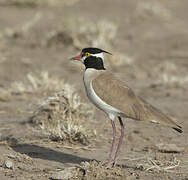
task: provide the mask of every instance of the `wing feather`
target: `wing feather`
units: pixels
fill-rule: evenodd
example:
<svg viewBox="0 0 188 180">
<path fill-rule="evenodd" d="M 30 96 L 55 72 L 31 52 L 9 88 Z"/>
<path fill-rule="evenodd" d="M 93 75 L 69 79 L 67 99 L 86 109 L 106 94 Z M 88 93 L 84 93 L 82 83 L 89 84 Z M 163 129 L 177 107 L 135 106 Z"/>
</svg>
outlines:
<svg viewBox="0 0 188 180">
<path fill-rule="evenodd" d="M 113 74 L 108 72 L 104 72 L 97 77 L 92 81 L 92 86 L 95 92 L 103 101 L 112 106 L 113 106 L 121 111 L 124 116 L 130 118 L 138 120 L 151 121 L 155 121 L 162 124 L 174 127 L 181 127 L 176 124 L 176 123 L 167 116 L 141 98 L 135 95 L 135 93 L 123 82 L 116 78 Z"/>
</svg>

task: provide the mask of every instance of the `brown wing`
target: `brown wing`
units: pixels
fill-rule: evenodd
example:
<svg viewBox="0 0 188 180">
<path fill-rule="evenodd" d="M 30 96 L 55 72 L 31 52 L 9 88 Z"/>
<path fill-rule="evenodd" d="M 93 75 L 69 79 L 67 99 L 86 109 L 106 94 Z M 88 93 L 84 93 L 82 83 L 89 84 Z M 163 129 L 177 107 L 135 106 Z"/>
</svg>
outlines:
<svg viewBox="0 0 188 180">
<path fill-rule="evenodd" d="M 123 82 L 116 78 L 113 74 L 108 72 L 104 72 L 94 79 L 93 78 L 92 84 L 93 88 L 96 93 L 103 101 L 112 106 L 113 106 L 121 111 L 124 116 L 135 119 L 140 120 L 151 121 L 155 121 L 159 123 L 173 127 L 180 127 L 173 121 L 167 116 L 146 102 L 142 99 L 135 95 L 133 91 Z"/>
</svg>

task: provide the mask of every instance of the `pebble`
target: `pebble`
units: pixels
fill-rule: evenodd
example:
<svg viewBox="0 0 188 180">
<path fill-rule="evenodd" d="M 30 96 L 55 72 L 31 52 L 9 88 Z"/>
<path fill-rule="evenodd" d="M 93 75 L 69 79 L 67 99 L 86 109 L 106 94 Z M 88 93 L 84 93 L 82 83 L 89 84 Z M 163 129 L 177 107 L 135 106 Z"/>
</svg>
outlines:
<svg viewBox="0 0 188 180">
<path fill-rule="evenodd" d="M 80 166 L 87 167 L 91 164 L 89 162 L 85 161 L 80 163 L 82 165 Z"/>
<path fill-rule="evenodd" d="M 12 154 L 7 154 L 7 157 L 12 159 L 16 159 L 16 156 Z"/>
<path fill-rule="evenodd" d="M 49 178 L 52 180 L 67 180 L 71 178 L 72 178 L 73 174 L 73 169 L 74 171 L 75 167 L 70 167 L 72 168 L 67 168 L 61 171 L 55 173 Z"/>
<path fill-rule="evenodd" d="M 157 147 L 159 151 L 166 153 L 179 153 L 184 151 L 185 149 L 183 147 L 179 147 L 175 144 L 167 144 L 159 143 L 161 144 L 156 144 L 156 148 Z"/>
<path fill-rule="evenodd" d="M 4 164 L 6 168 L 11 169 L 15 168 L 14 167 L 14 165 L 12 161 L 8 160 L 6 160 Z"/>
</svg>

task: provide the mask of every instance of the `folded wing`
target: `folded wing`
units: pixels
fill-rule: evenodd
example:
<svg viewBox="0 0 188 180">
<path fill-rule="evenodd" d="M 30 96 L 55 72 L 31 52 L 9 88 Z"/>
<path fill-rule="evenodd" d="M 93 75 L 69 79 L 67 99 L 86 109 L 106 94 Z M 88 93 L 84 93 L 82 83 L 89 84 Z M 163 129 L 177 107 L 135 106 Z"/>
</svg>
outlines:
<svg viewBox="0 0 188 180">
<path fill-rule="evenodd" d="M 97 77 L 92 81 L 92 86 L 95 92 L 103 101 L 112 106 L 113 106 L 121 111 L 123 116 L 137 120 L 150 121 L 163 124 L 171 127 L 177 131 L 182 133 L 181 127 L 179 126 L 171 119 L 156 108 L 151 105 L 145 101 L 141 98 L 135 95 L 133 91 L 123 82 L 116 78 L 113 74 L 108 72 L 104 72 Z"/>
</svg>

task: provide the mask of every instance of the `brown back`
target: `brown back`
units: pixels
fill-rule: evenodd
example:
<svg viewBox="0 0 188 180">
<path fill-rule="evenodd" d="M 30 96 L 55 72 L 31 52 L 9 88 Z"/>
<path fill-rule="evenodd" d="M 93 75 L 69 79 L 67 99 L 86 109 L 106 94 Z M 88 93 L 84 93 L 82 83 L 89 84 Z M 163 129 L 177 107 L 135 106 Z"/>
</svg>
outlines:
<svg viewBox="0 0 188 180">
<path fill-rule="evenodd" d="M 112 106 L 113 106 L 121 111 L 124 116 L 135 119 L 139 120 L 150 121 L 154 121 L 154 120 L 159 123 L 170 126 L 179 126 L 167 116 L 151 105 L 139 97 L 135 95 L 133 91 L 123 82 L 116 78 L 113 74 L 108 72 L 104 72 L 98 76 L 94 79 L 93 78 L 92 84 L 93 88 L 96 93 L 103 101 Z"/>
</svg>

